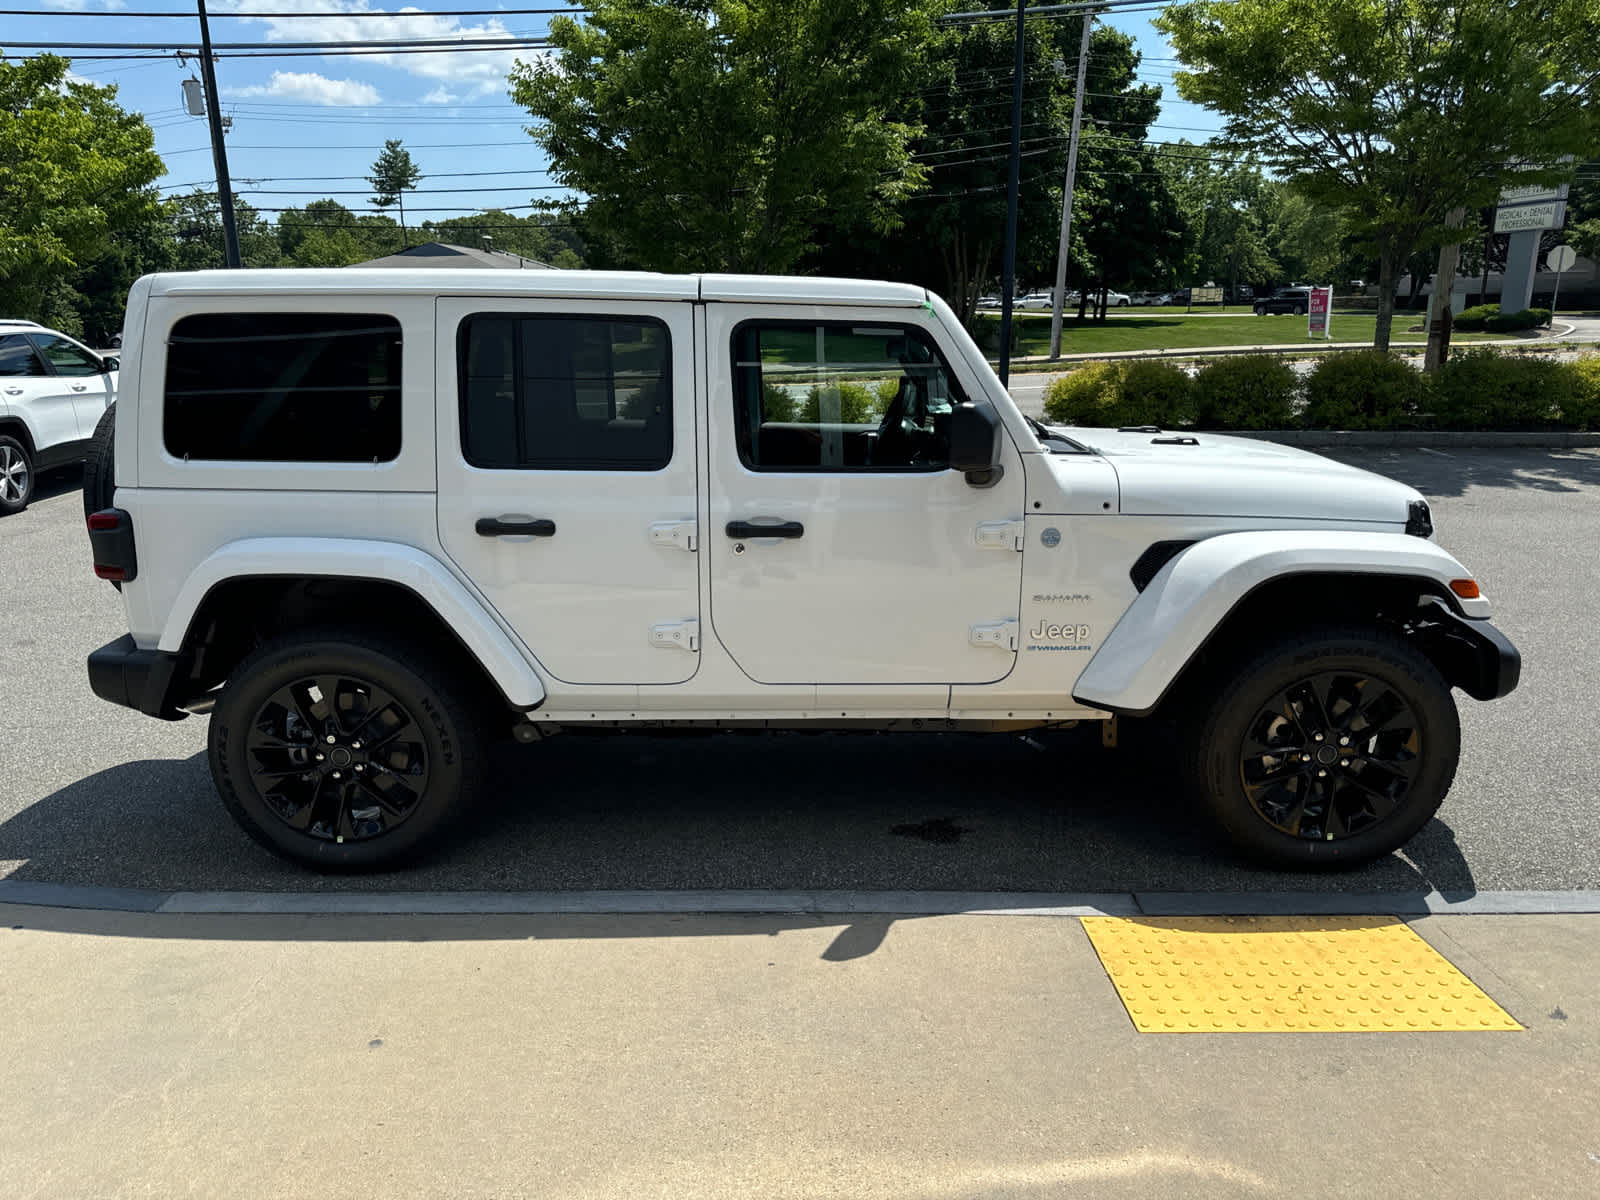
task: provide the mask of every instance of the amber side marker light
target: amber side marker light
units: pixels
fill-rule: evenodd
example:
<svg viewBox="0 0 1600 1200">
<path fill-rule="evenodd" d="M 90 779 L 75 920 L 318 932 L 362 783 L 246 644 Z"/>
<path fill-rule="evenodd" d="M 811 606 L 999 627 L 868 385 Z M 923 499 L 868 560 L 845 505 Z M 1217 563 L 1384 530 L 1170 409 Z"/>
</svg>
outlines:
<svg viewBox="0 0 1600 1200">
<path fill-rule="evenodd" d="M 1449 585 L 1453 593 L 1463 599 L 1478 599 L 1481 595 L 1479 586 L 1475 580 L 1470 578 L 1452 580 Z"/>
</svg>

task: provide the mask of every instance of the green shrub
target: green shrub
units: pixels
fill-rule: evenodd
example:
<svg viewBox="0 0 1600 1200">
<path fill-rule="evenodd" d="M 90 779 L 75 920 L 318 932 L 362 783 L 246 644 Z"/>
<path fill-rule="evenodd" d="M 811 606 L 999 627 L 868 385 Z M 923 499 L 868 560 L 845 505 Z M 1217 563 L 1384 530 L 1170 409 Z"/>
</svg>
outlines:
<svg viewBox="0 0 1600 1200">
<path fill-rule="evenodd" d="M 1515 313 L 1498 313 L 1486 319 L 1485 326 L 1490 332 L 1515 332 L 1534 328 L 1549 318 L 1548 310 L 1526 309 Z"/>
<path fill-rule="evenodd" d="M 1494 347 L 1480 347 L 1455 355 L 1440 367 L 1432 386 L 1431 409 L 1438 427 L 1461 429 L 1527 429 L 1547 426 L 1571 405 L 1576 380 L 1562 363 L 1542 357 L 1501 353 Z"/>
<path fill-rule="evenodd" d="M 1316 363 L 1305 382 L 1307 404 L 1304 414 L 1305 423 L 1314 428 L 1343 429 L 1390 429 L 1414 424 L 1417 413 L 1426 406 L 1428 379 L 1402 359 L 1381 351 L 1355 351 L 1323 356 Z"/>
<path fill-rule="evenodd" d="M 1561 416 L 1564 423 L 1591 430 L 1600 427 L 1600 356 L 1589 356 L 1565 365 L 1571 384 L 1571 393 L 1561 405 Z"/>
<path fill-rule="evenodd" d="M 811 424 L 836 421 L 843 424 L 874 424 L 882 417 L 882 407 L 877 394 L 862 383 L 841 381 L 826 385 L 813 385 L 808 391 L 795 420 Z M 825 393 L 838 392 L 839 414 L 837 418 L 833 416 L 831 398 L 826 408 L 823 402 Z"/>
<path fill-rule="evenodd" d="M 1484 304 L 1465 309 L 1454 317 L 1452 324 L 1453 329 L 1465 332 L 1479 332 L 1484 330 L 1488 319 L 1499 315 L 1501 307 L 1497 304 Z"/>
<path fill-rule="evenodd" d="M 1059 424 L 1095 427 L 1115 427 L 1130 422 L 1124 421 L 1119 364 L 1112 363 L 1091 363 L 1056 378 L 1046 389 L 1043 406 L 1046 419 Z"/>
<path fill-rule="evenodd" d="M 1294 371 L 1280 359 L 1267 355 L 1244 355 L 1216 359 L 1201 369 L 1194 379 L 1194 399 L 1199 427 L 1213 429 L 1283 429 L 1292 425 L 1294 402 L 1300 389 Z"/>
<path fill-rule="evenodd" d="M 1150 424 L 1171 428 L 1193 424 L 1194 417 L 1194 384 L 1188 372 L 1172 363 L 1153 360 L 1136 360 L 1120 364 L 1119 381 L 1122 399 L 1119 424 Z"/>
<path fill-rule="evenodd" d="M 762 421 L 772 423 L 786 423 L 794 420 L 795 403 L 793 395 L 785 388 L 763 379 L 761 387 Z"/>
</svg>

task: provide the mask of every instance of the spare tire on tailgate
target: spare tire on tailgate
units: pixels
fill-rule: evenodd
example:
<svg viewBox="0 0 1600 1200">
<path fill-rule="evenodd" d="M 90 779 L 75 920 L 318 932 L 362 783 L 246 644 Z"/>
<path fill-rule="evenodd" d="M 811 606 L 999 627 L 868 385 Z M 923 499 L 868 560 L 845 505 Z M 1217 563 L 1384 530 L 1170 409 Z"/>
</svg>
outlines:
<svg viewBox="0 0 1600 1200">
<path fill-rule="evenodd" d="M 96 512 L 113 506 L 115 489 L 114 468 L 115 400 L 106 409 L 99 421 L 89 442 L 84 462 L 83 501 L 86 518 Z"/>
</svg>

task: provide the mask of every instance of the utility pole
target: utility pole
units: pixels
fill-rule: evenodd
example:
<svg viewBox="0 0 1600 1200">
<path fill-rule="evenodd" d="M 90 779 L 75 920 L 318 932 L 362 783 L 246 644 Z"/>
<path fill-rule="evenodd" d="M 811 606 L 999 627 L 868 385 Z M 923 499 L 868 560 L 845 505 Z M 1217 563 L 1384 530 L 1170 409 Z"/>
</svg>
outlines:
<svg viewBox="0 0 1600 1200">
<path fill-rule="evenodd" d="M 201 37 L 202 78 L 204 86 L 217 183 L 217 193 L 224 237 L 225 263 L 228 268 L 237 269 L 242 266 L 222 127 L 205 0 L 197 0 Z"/>
<path fill-rule="evenodd" d="M 1062 215 L 1055 286 L 1053 297 L 1050 347 L 1050 359 L 1059 359 L 1061 352 L 1064 298 L 1070 246 L 1070 232 L 1082 114 L 1086 99 L 1086 70 L 1094 12 L 1086 11 L 1083 16 L 1081 40 L 1063 197 Z"/>
<path fill-rule="evenodd" d="M 1009 158 L 1008 197 L 1003 256 L 1002 307 L 1000 337 L 999 379 L 1003 386 L 1008 386 L 1010 366 L 1013 300 L 1015 288 L 1015 266 L 1020 180 L 1020 148 L 1021 114 L 1025 60 L 1024 10 L 1027 0 L 1017 0 L 1016 11 L 1015 52 L 1011 120 L 1011 145 Z"/>
</svg>

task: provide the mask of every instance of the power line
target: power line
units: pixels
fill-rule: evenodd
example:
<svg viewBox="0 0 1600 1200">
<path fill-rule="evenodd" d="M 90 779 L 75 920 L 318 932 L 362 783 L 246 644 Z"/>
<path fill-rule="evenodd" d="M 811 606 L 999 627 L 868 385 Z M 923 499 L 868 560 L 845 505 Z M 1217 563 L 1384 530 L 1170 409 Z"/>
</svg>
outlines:
<svg viewBox="0 0 1600 1200">
<path fill-rule="evenodd" d="M 422 47 L 451 50 L 467 47 L 513 48 L 531 42 L 548 42 L 543 35 L 534 37 L 454 38 L 415 38 L 351 41 L 261 42 L 212 43 L 213 51 L 233 50 L 238 51 L 276 48 L 298 50 L 319 48 L 346 49 L 385 47 Z M 74 42 L 7 41 L 7 45 L 18 48 L 37 49 L 132 50 L 177 52 L 195 50 L 194 43 Z"/>
</svg>

